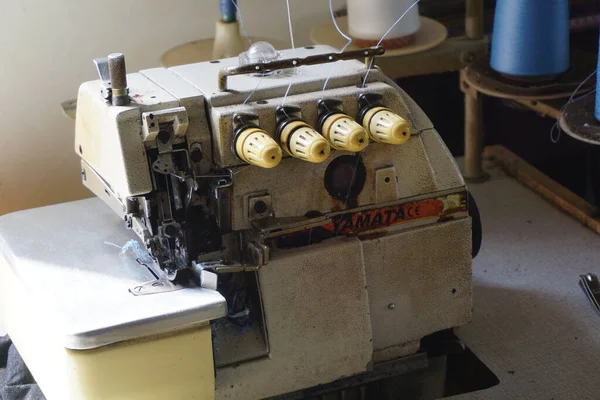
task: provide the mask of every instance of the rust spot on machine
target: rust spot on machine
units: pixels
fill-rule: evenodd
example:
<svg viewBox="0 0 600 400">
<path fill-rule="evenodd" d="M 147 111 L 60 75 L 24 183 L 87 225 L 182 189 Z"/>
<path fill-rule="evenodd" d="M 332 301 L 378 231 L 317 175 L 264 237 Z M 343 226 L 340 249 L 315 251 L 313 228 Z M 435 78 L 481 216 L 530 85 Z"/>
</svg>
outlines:
<svg viewBox="0 0 600 400">
<path fill-rule="evenodd" d="M 307 245 L 315 242 L 338 236 L 350 236 L 369 231 L 420 220 L 431 219 L 441 223 L 451 219 L 455 214 L 468 212 L 467 199 L 468 193 L 464 191 L 443 196 L 387 206 L 353 211 L 340 212 L 332 214 L 322 225 L 285 234 L 278 237 L 280 247 L 295 247 L 299 243 Z"/>
</svg>

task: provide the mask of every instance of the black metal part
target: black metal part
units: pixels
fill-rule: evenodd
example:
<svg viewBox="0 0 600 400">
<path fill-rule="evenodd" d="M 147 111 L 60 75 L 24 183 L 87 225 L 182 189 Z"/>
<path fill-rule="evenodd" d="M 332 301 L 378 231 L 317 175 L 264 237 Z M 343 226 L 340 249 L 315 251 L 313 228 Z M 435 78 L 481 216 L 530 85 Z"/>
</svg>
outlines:
<svg viewBox="0 0 600 400">
<path fill-rule="evenodd" d="M 165 130 L 160 130 L 157 135 L 158 140 L 163 144 L 165 144 L 170 140 L 171 136 L 169 131 Z"/>
<path fill-rule="evenodd" d="M 359 107 L 359 112 L 356 120 L 362 125 L 365 114 L 371 109 L 375 107 L 383 107 L 383 102 L 382 104 L 383 96 L 378 93 L 367 93 L 359 95 L 358 103 Z"/>
<path fill-rule="evenodd" d="M 413 355 L 401 358 L 397 360 L 376 364 L 370 372 L 351 377 L 340 379 L 329 384 L 317 386 L 309 389 L 274 397 L 267 400 L 289 400 L 310 399 L 314 398 L 318 399 L 322 396 L 336 392 L 342 392 L 345 390 L 350 389 L 358 385 L 366 385 L 384 379 L 409 373 L 414 371 L 425 370 L 428 366 L 428 361 L 426 353 L 417 353 Z"/>
<path fill-rule="evenodd" d="M 338 99 L 324 99 L 318 101 L 318 123 L 319 131 L 323 132 L 323 125 L 326 119 L 335 114 L 344 114 L 342 107 L 343 102 Z"/>
<path fill-rule="evenodd" d="M 237 153 L 236 144 L 237 140 L 240 134 L 247 129 L 251 128 L 255 128 L 260 129 L 259 124 L 259 119 L 256 114 L 248 113 L 238 113 L 233 116 L 234 139 L 232 142 L 232 150 L 238 159 L 243 160 L 241 156 Z"/>
<path fill-rule="evenodd" d="M 472 258 L 475 258 L 478 254 L 480 250 L 482 242 L 482 225 L 479 210 L 474 198 L 470 192 L 468 192 L 468 213 L 471 218 L 472 224 Z"/>
<path fill-rule="evenodd" d="M 421 348 L 418 353 L 395 360 L 375 364 L 365 373 L 343 378 L 331 383 L 269 398 L 268 400 L 413 400 L 431 400 L 484 390 L 497 385 L 499 381 L 496 375 L 471 351 L 462 342 L 451 330 L 444 330 L 425 337 L 421 340 Z"/>
<path fill-rule="evenodd" d="M 292 106 L 288 105 L 286 106 L 279 106 L 276 111 L 276 124 L 279 125 L 288 121 L 293 120 L 301 120 L 301 108 L 297 106 Z"/>
<path fill-rule="evenodd" d="M 359 153 L 354 155 L 343 155 L 336 158 L 330 162 L 325 172 L 324 180 L 324 184 L 327 191 L 333 198 L 343 201 L 348 206 L 352 206 L 355 202 L 356 197 L 360 194 L 364 187 L 366 180 L 366 169 Z"/>
<path fill-rule="evenodd" d="M 334 62 L 342 60 L 349 60 L 364 57 L 371 59 L 376 56 L 385 54 L 385 49 L 382 45 L 376 47 L 366 48 L 343 52 L 320 54 L 313 55 L 303 58 L 293 58 L 277 60 L 270 62 L 231 66 L 223 68 L 219 71 L 218 78 L 218 87 L 219 91 L 227 91 L 227 76 L 257 73 L 262 74 L 278 70 Z"/>
<path fill-rule="evenodd" d="M 192 162 L 197 163 L 203 160 L 203 154 L 201 149 L 197 147 L 192 149 L 190 153 L 190 157 L 192 161 Z"/>
<path fill-rule="evenodd" d="M 214 191 L 214 186 L 220 183 L 231 184 L 231 172 L 218 171 L 199 175 L 194 173 L 192 163 L 190 162 L 191 154 L 186 143 L 178 143 L 160 153 L 158 149 L 152 149 L 147 152 L 150 166 L 160 157 L 168 156 L 175 173 L 169 174 L 154 170 L 152 176 L 153 192 L 145 197 L 146 201 L 137 201 L 137 206 L 129 210 L 131 214 L 142 216 L 149 231 L 152 236 L 147 244 L 149 252 L 165 273 L 169 280 L 177 280 L 201 254 L 213 252 L 221 248 L 222 242 L 222 234 L 216 219 L 218 215 L 212 207 Z M 165 129 L 160 131 L 157 140 L 160 146 L 167 146 L 173 135 Z"/>
<path fill-rule="evenodd" d="M 256 213 L 260 214 L 264 213 L 267 209 L 267 206 L 265 202 L 261 201 L 257 201 L 254 206 L 254 209 Z"/>
<path fill-rule="evenodd" d="M 296 121 L 302 121 L 301 116 L 301 108 L 294 106 L 278 106 L 276 113 L 276 130 L 275 137 L 278 142 L 287 147 L 287 143 L 281 143 L 281 134 L 286 126 L 290 123 Z"/>
<path fill-rule="evenodd" d="M 281 140 L 281 135 L 285 127 L 292 122 L 299 121 L 304 122 L 301 118 L 301 109 L 296 106 L 281 106 L 277 108 L 276 117 L 276 124 L 277 122 L 275 137 L 278 142 L 289 152 L 289 147 L 288 143 Z"/>
</svg>

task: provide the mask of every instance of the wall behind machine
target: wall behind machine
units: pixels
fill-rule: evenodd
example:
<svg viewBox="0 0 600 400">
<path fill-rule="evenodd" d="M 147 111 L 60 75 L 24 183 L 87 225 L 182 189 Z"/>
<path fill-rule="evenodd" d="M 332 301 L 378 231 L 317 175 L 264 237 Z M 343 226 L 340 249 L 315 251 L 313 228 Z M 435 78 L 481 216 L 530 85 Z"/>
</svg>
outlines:
<svg viewBox="0 0 600 400">
<path fill-rule="evenodd" d="M 92 195 L 80 183 L 79 160 L 73 151 L 74 124 L 63 116 L 60 107 L 62 101 L 76 97 L 80 83 L 97 78 L 92 59 L 114 52 L 125 52 L 129 72 L 158 66 L 158 59 L 164 51 L 181 43 L 214 36 L 215 21 L 219 18 L 218 0 L 179 0 L 175 2 L 166 0 L 107 0 L 100 2 L 65 0 L 21 0 L 2 2 L 0 9 L 0 86 L 3 92 L 0 98 L 0 108 L 4 114 L 0 136 L 0 215 L 17 210 L 84 198 Z M 285 1 L 261 0 L 240 0 L 239 5 L 249 35 L 275 37 L 282 41 L 289 37 Z M 309 32 L 312 25 L 329 19 L 328 2 L 321 0 L 290 0 L 296 46 L 309 44 Z M 336 10 L 344 4 L 344 0 L 334 0 Z"/>
</svg>

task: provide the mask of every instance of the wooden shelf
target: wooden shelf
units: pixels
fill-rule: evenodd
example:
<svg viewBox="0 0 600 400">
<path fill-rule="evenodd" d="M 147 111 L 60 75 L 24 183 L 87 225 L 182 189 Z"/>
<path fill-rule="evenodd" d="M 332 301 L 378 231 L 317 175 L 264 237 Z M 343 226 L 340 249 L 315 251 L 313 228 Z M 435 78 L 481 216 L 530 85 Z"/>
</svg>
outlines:
<svg viewBox="0 0 600 400">
<path fill-rule="evenodd" d="M 550 178 L 504 147 L 499 145 L 486 147 L 484 153 L 485 157 L 503 169 L 506 174 L 514 178 L 522 184 L 539 194 L 543 198 L 597 233 L 600 233 L 600 221 L 598 218 L 598 209 L 565 187 Z"/>
</svg>

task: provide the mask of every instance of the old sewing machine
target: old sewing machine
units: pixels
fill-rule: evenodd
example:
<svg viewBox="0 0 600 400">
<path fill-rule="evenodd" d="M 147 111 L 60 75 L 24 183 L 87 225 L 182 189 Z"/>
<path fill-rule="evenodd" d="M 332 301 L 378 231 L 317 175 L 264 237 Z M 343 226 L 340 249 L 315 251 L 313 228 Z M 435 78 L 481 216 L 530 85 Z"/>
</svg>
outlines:
<svg viewBox="0 0 600 400">
<path fill-rule="evenodd" d="M 278 52 L 263 41 L 236 58 L 126 74 L 124 57 L 118 53 L 96 61 L 101 80 L 84 83 L 78 92 L 75 149 L 80 156 L 83 183 L 113 210 L 94 199 L 16 213 L 0 218 L 3 293 L 14 311 L 7 311 L 7 329 L 49 399 L 175 398 L 255 399 L 276 396 L 299 398 L 310 393 L 347 390 L 428 364 L 426 354 L 419 352 L 422 337 L 468 323 L 472 317 L 471 257 L 479 248 L 480 228 L 477 214 L 455 161 L 425 114 L 397 85 L 372 66 L 374 57 L 385 51 L 379 47 L 341 53 L 322 45 Z M 42 324 L 49 337 L 40 340 L 31 324 Z M 40 314 L 35 321 L 19 317 L 24 312 Z"/>
</svg>

